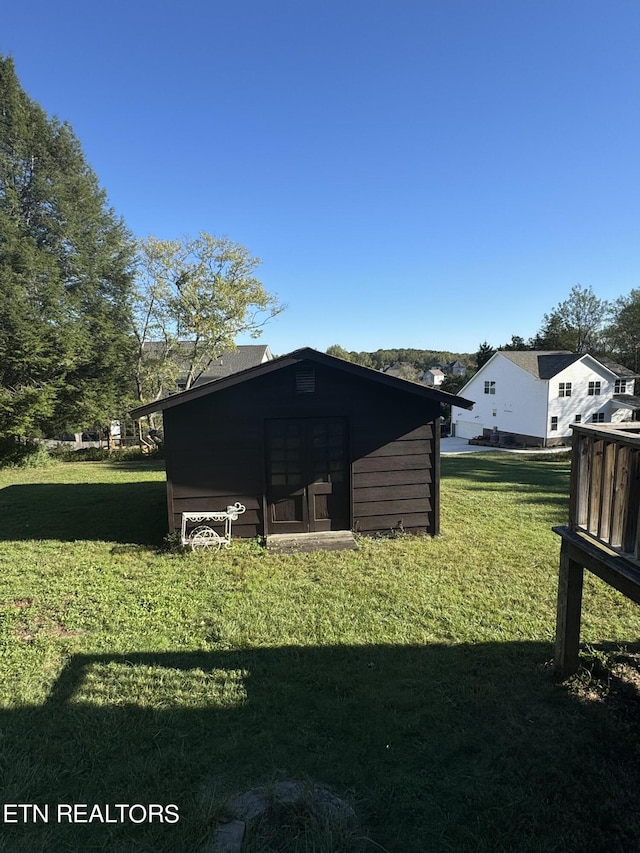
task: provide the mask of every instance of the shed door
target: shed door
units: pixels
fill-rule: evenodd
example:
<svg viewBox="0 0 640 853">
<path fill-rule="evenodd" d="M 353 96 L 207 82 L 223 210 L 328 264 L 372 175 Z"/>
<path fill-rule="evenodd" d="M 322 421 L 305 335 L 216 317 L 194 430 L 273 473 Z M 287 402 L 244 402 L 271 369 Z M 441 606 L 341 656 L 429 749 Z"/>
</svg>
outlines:
<svg viewBox="0 0 640 853">
<path fill-rule="evenodd" d="M 292 533 L 350 529 L 348 437 L 346 418 L 313 418 L 309 419 L 275 419 L 266 421 L 267 504 L 268 533 Z"/>
</svg>

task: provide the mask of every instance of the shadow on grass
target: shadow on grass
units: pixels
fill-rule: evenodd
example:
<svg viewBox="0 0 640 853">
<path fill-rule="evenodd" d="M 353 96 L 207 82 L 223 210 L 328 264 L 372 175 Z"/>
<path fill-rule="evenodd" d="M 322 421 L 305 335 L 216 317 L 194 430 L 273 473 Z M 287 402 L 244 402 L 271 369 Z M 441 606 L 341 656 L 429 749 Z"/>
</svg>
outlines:
<svg viewBox="0 0 640 853">
<path fill-rule="evenodd" d="M 506 454 L 494 455 L 490 457 L 476 456 L 442 457 L 442 475 L 471 481 L 482 488 L 488 483 L 500 483 L 532 487 L 546 492 L 568 494 L 570 471 L 570 458 L 528 458 Z"/>
<path fill-rule="evenodd" d="M 543 505 L 549 509 L 549 524 L 565 523 L 569 504 L 570 457 L 553 458 L 541 456 L 534 458 L 528 458 L 506 454 L 495 454 L 490 457 L 470 455 L 466 457 L 443 457 L 442 462 L 442 472 L 443 478 L 449 477 L 462 480 L 468 490 L 486 491 L 487 485 L 502 486 L 509 493 L 512 500 L 529 505 Z"/>
<path fill-rule="evenodd" d="M 52 539 L 62 541 L 92 540 L 158 546 L 167 532 L 166 484 L 159 481 L 141 481 L 124 483 L 105 483 L 33 484 L 8 486 L 0 491 L 0 540 Z"/>
<path fill-rule="evenodd" d="M 637 800 L 640 771 L 633 726 L 618 727 L 605 704 L 580 702 L 554 681 L 545 665 L 552 648 L 539 642 L 476 645 L 295 647 L 216 652 L 72 656 L 45 705 L 1 712 L 2 802 L 51 804 L 51 823 L 3 827 L 0 849 L 25 853 L 35 851 L 198 851 L 211 832 L 225 796 L 280 779 L 305 778 L 330 785 L 354 804 L 371 838 L 390 853 L 424 853 L 428 851 L 630 851 L 640 846 Z M 142 823 L 71 825 L 54 821 L 55 803 L 177 803 L 181 814 L 178 824 Z"/>
</svg>

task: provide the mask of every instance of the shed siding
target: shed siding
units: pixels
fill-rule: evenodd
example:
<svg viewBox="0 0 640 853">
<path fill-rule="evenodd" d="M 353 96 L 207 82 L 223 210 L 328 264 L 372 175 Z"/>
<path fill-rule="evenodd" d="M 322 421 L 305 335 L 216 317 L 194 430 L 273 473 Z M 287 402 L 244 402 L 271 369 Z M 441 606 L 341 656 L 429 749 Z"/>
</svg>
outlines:
<svg viewBox="0 0 640 853">
<path fill-rule="evenodd" d="M 264 534 L 265 474 L 264 446 L 265 422 L 273 418 L 348 418 L 352 503 L 352 527 L 366 534 L 401 528 L 413 532 L 437 532 L 437 483 L 435 459 L 437 452 L 432 423 L 440 416 L 439 402 L 412 397 L 403 392 L 381 386 L 324 365 L 312 364 L 315 375 L 315 393 L 296 393 L 294 365 L 165 410 L 164 419 L 166 446 L 170 528 L 179 531 L 182 511 L 219 510 L 239 500 L 248 510 L 233 525 L 233 536 L 250 537 Z"/>
<path fill-rule="evenodd" d="M 167 496 L 172 502 L 169 512 L 169 522 L 173 530 L 180 530 L 182 511 L 221 510 L 238 501 L 246 506 L 246 511 L 233 525 L 232 536 L 251 538 L 261 534 L 263 527 L 262 494 L 263 490 L 262 439 L 260 424 L 240 409 L 236 418 L 228 408 L 234 404 L 223 395 L 215 398 L 202 398 L 184 406 L 167 410 L 164 415 L 164 425 L 167 444 L 167 476 L 171 486 Z"/>
<path fill-rule="evenodd" d="M 430 423 L 411 430 L 394 441 L 385 443 L 353 462 L 353 528 L 364 533 L 394 530 L 405 530 L 411 532 L 431 532 L 433 528 L 433 501 L 434 485 L 432 476 L 433 444 L 433 427 Z"/>
</svg>

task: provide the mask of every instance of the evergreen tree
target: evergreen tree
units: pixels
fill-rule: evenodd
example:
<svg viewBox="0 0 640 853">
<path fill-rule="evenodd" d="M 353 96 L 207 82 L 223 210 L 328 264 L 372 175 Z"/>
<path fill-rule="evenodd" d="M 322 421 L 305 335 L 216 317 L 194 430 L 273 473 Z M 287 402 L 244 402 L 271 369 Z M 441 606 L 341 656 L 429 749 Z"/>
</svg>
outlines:
<svg viewBox="0 0 640 853">
<path fill-rule="evenodd" d="M 485 341 L 480 344 L 478 350 L 475 355 L 476 365 L 478 370 L 495 354 L 496 350 L 488 344 L 489 343 Z"/>
<path fill-rule="evenodd" d="M 107 206 L 106 197 L 89 165 L 70 126 L 50 117 L 22 90 L 11 59 L 0 57 L 0 436 L 24 435 L 80 428 L 109 421 L 119 410 L 131 379 L 132 358 L 129 320 L 133 242 L 124 225 Z"/>
</svg>

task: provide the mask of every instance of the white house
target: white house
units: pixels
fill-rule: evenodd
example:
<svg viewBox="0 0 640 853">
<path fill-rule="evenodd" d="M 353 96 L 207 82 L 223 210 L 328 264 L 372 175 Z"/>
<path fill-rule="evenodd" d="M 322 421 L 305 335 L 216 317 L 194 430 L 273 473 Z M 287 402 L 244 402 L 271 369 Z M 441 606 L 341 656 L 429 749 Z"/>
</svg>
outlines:
<svg viewBox="0 0 640 853">
<path fill-rule="evenodd" d="M 456 436 L 466 438 L 498 436 L 510 436 L 519 443 L 537 446 L 550 446 L 568 443 L 571 437 L 571 423 L 619 422 L 636 418 L 640 407 L 640 397 L 633 397 L 635 373 L 622 366 L 590 355 L 566 352 L 518 351 L 497 351 L 459 392 L 461 396 L 476 401 L 472 412 L 452 407 L 452 424 Z"/>
<path fill-rule="evenodd" d="M 436 367 L 432 367 L 423 373 L 422 380 L 425 384 L 436 387 L 442 384 L 445 379 L 445 375 L 443 371 Z"/>
</svg>

